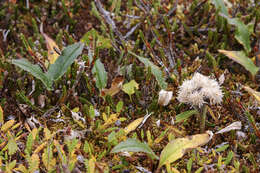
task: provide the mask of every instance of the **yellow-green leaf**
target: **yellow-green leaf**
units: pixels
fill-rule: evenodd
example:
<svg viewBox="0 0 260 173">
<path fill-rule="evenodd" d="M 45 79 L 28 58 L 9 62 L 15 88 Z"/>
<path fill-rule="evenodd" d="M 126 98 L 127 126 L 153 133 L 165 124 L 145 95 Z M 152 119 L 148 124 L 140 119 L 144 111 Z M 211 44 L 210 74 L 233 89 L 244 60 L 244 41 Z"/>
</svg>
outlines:
<svg viewBox="0 0 260 173">
<path fill-rule="evenodd" d="M 51 171 L 55 169 L 56 164 L 56 160 L 57 159 L 53 158 L 53 154 L 52 147 L 54 145 L 49 145 L 51 146 L 47 146 L 47 148 L 45 148 L 43 153 L 42 156 L 42 161 L 45 167 L 48 171 Z"/>
<path fill-rule="evenodd" d="M 135 93 L 135 89 L 139 90 L 137 89 L 139 89 L 139 84 L 135 82 L 137 81 L 134 80 L 132 80 L 128 83 L 124 84 L 122 90 L 130 96 L 131 95 Z"/>
<path fill-rule="evenodd" d="M 49 140 L 52 136 L 50 130 L 48 128 L 44 128 L 44 135 L 46 140 Z"/>
<path fill-rule="evenodd" d="M 92 156 L 91 160 L 90 158 L 88 162 L 88 166 L 87 173 L 95 173 L 95 158 Z"/>
<path fill-rule="evenodd" d="M 24 165 L 20 164 L 17 169 L 16 167 L 15 170 L 17 171 L 21 171 L 23 173 L 29 173 L 29 172 Z"/>
<path fill-rule="evenodd" d="M 141 123 L 143 121 L 144 117 L 140 117 L 142 118 L 139 118 L 130 123 L 124 130 L 126 134 L 126 135 L 137 128 Z"/>
<path fill-rule="evenodd" d="M 34 154 L 30 157 L 29 162 L 29 171 L 31 172 L 35 172 L 36 170 L 40 170 L 39 169 L 40 160 L 38 154 Z"/>
<path fill-rule="evenodd" d="M 248 93 L 254 97 L 255 97 L 255 98 L 258 102 L 259 106 L 260 104 L 260 92 L 258 92 L 247 86 L 243 86 L 243 87 Z"/>
<path fill-rule="evenodd" d="M 118 120 L 118 118 L 119 114 L 111 114 L 110 116 L 101 127 L 102 128 L 104 128 L 112 124 Z"/>
<path fill-rule="evenodd" d="M 194 135 L 185 137 L 183 138 L 179 138 L 175 139 L 168 143 L 161 153 L 160 157 L 159 168 L 164 165 L 167 164 L 169 164 L 175 161 L 180 158 L 190 149 L 196 148 L 205 144 L 208 143 L 211 138 L 212 132 L 206 132 L 208 133 Z"/>
<path fill-rule="evenodd" d="M 5 168 L 5 172 L 8 173 L 12 173 L 14 168 L 16 164 L 16 160 L 14 160 L 11 162 L 6 164 Z M 3 166 L 2 164 L 1 166 Z"/>
<path fill-rule="evenodd" d="M 7 137 L 8 135 L 8 144 L 7 145 L 8 149 L 8 153 L 9 155 L 13 155 L 18 149 L 18 147 L 14 137 L 11 133 L 8 133 Z"/>
<path fill-rule="evenodd" d="M 12 127 L 15 122 L 15 120 L 10 120 L 8 121 L 4 124 L 3 125 L 1 128 L 1 131 L 5 132 L 10 128 Z"/>
<path fill-rule="evenodd" d="M 236 62 L 243 66 L 247 70 L 254 76 L 256 75 L 259 69 L 260 68 L 256 66 L 249 57 L 247 57 L 243 51 L 231 51 L 221 50 L 217 50 L 221 53 L 225 55 Z"/>
</svg>

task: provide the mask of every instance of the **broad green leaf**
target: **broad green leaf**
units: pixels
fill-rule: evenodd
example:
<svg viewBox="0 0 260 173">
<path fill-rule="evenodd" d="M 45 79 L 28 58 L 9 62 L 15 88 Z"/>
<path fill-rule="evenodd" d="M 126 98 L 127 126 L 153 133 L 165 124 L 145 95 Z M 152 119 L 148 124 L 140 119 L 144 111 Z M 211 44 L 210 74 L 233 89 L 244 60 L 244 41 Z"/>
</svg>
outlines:
<svg viewBox="0 0 260 173">
<path fill-rule="evenodd" d="M 1 124 L 4 123 L 4 119 L 3 110 L 1 106 L 0 107 L 0 122 Z"/>
<path fill-rule="evenodd" d="M 139 89 L 139 85 L 138 82 L 137 84 L 135 80 L 131 80 L 130 82 L 123 85 L 122 90 L 130 96 L 135 93 L 135 89 Z"/>
<path fill-rule="evenodd" d="M 212 132 L 207 133 L 188 136 L 183 138 L 179 138 L 175 139 L 168 143 L 161 153 L 160 157 L 159 168 L 164 165 L 167 164 L 169 164 L 175 161 L 183 156 L 187 151 L 191 149 L 196 148 L 207 143 L 208 143 L 211 138 Z"/>
<path fill-rule="evenodd" d="M 159 85 L 162 89 L 166 89 L 167 87 L 167 83 L 165 81 L 165 77 L 164 79 L 163 74 L 159 67 L 155 65 L 150 61 L 146 58 L 141 57 L 130 51 L 128 52 L 138 58 L 141 62 L 145 64 L 146 67 L 150 67 L 151 69 L 152 74 L 154 75 Z"/>
<path fill-rule="evenodd" d="M 189 110 L 191 111 L 186 111 L 181 113 L 177 115 L 176 114 L 176 118 L 175 123 L 176 123 L 186 120 L 191 116 L 198 113 L 198 111 L 196 110 Z"/>
<path fill-rule="evenodd" d="M 251 51 L 250 38 L 251 33 L 249 27 L 243 23 L 240 19 L 236 18 L 231 18 L 225 15 L 221 15 L 225 18 L 226 18 L 229 24 L 232 25 L 236 26 L 235 37 L 238 42 L 243 45 L 243 46 L 246 51 L 246 52 L 250 52 Z"/>
<path fill-rule="evenodd" d="M 28 60 L 24 59 L 14 59 L 12 60 L 12 64 L 13 64 L 19 67 L 28 72 L 35 77 L 41 80 L 47 88 L 49 91 L 52 87 L 52 81 L 47 77 L 45 73 L 43 73 L 43 72 L 39 65 L 35 65 L 29 62 Z"/>
<path fill-rule="evenodd" d="M 112 47 L 110 39 L 104 37 L 98 33 L 95 29 L 92 29 L 89 31 L 83 36 L 81 41 L 85 43 L 87 45 L 89 45 L 91 41 L 97 40 L 96 41 L 96 45 L 97 47 L 102 49 L 103 48 L 110 48 Z"/>
<path fill-rule="evenodd" d="M 103 63 L 99 60 L 101 59 L 97 59 L 92 70 L 93 75 L 94 74 L 96 81 L 96 87 L 101 90 L 102 89 L 106 87 L 107 83 L 107 71 L 106 73 Z"/>
<path fill-rule="evenodd" d="M 158 158 L 152 150 L 146 143 L 142 143 L 139 141 L 135 139 L 131 138 L 125 141 L 120 143 L 112 149 L 111 153 L 126 152 L 142 152 L 146 153 L 151 157 L 153 158 L 158 159 Z"/>
<path fill-rule="evenodd" d="M 62 51 L 62 53 L 55 62 L 54 64 L 51 64 L 47 72 L 47 75 L 50 79 L 55 80 L 59 79 L 68 69 L 70 66 L 74 61 L 82 52 L 84 46 L 85 45 L 79 42 L 68 46 Z"/>
<path fill-rule="evenodd" d="M 221 10 L 219 11 L 227 16 L 230 14 L 228 14 L 228 10 L 223 1 L 224 0 L 212 0 L 212 2 L 215 6 L 215 7 L 217 10 Z"/>
<path fill-rule="evenodd" d="M 217 50 L 221 53 L 225 55 L 231 59 L 235 61 L 240 64 L 245 68 L 254 76 L 256 75 L 259 69 L 260 68 L 256 66 L 249 57 L 247 57 L 243 51 L 231 51 L 221 50 Z"/>
</svg>

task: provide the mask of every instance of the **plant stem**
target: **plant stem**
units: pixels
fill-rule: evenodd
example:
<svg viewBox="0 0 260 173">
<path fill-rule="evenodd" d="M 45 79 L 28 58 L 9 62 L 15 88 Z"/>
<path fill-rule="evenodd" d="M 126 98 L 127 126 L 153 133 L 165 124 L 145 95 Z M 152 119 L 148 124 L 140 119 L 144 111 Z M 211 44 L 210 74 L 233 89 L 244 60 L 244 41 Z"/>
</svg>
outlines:
<svg viewBox="0 0 260 173">
<path fill-rule="evenodd" d="M 200 110 L 200 133 L 204 133 L 205 131 L 205 125 L 207 110 L 207 106 L 205 103 L 202 108 L 202 113 Z"/>
</svg>

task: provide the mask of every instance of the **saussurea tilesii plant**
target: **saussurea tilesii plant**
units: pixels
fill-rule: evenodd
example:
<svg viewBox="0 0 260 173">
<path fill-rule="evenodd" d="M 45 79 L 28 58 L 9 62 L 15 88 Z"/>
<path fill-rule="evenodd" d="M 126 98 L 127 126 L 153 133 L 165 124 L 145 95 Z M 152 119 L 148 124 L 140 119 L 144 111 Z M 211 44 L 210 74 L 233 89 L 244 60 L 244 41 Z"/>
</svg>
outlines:
<svg viewBox="0 0 260 173">
<path fill-rule="evenodd" d="M 205 130 L 205 124 L 207 109 L 207 104 L 212 105 L 216 104 L 220 104 L 222 102 L 223 94 L 220 86 L 218 82 L 215 80 L 196 72 L 193 77 L 189 80 L 185 80 L 181 86 L 179 87 L 178 96 L 177 98 L 179 102 L 188 104 L 197 109 L 200 114 L 200 131 L 203 133 Z"/>
</svg>

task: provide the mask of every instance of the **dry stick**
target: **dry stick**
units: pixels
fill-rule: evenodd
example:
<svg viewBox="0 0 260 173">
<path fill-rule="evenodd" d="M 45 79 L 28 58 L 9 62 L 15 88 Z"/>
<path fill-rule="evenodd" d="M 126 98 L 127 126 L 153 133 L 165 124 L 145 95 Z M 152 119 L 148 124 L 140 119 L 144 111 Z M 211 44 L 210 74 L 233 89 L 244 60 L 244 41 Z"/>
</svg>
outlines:
<svg viewBox="0 0 260 173">
<path fill-rule="evenodd" d="M 138 27 L 142 24 L 140 22 L 138 23 L 133 27 L 129 30 L 131 31 L 128 31 L 124 37 L 124 39 L 127 39 Z"/>
<path fill-rule="evenodd" d="M 95 0 L 95 2 L 97 6 L 98 9 L 103 16 L 106 22 L 107 23 L 111 26 L 113 30 L 119 38 L 122 44 L 123 43 L 125 42 L 125 38 L 124 40 L 123 36 L 117 28 L 114 21 L 111 19 L 110 14 L 110 13 L 103 8 L 101 3 L 100 0 Z"/>
<path fill-rule="evenodd" d="M 164 70 L 169 77 L 170 75 L 169 69 L 164 65 L 164 64 L 160 58 L 156 55 L 154 51 L 150 45 L 147 40 L 145 40 L 145 44 L 146 46 L 151 52 L 153 56 L 153 57 L 157 62 L 159 64 L 163 67 L 164 67 Z M 145 5 L 145 3 L 141 0 L 140 0 L 141 4 L 144 7 L 142 7 L 135 2 L 138 7 L 143 10 L 144 10 L 145 13 L 149 15 L 147 16 L 151 16 L 150 12 L 149 7 Z M 162 47 L 162 43 L 161 45 L 160 41 L 156 35 L 156 34 L 153 33 L 153 30 L 152 33 L 155 38 L 156 38 L 156 42 Z"/>
<path fill-rule="evenodd" d="M 170 33 L 167 34 L 170 36 L 169 45 L 169 54 L 165 54 L 169 56 L 167 56 L 168 58 L 170 63 L 170 67 L 173 69 L 176 63 L 175 64 L 174 53 L 172 46 L 173 39 L 172 38 L 172 34 Z"/>
<path fill-rule="evenodd" d="M 146 11 L 143 6 L 139 5 L 136 1 L 136 0 L 134 2 L 136 6 L 140 9 L 145 13 L 147 13 L 147 9 Z"/>
</svg>

